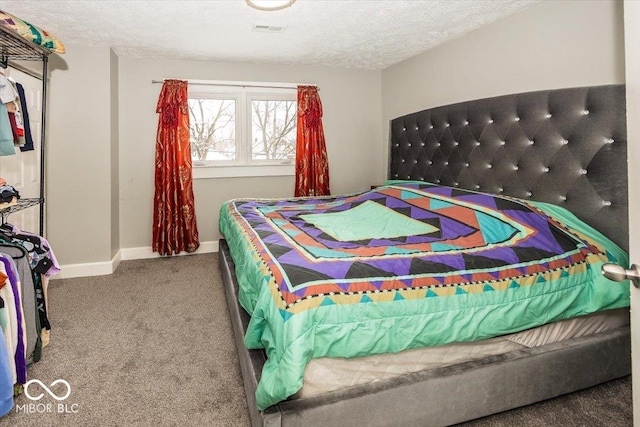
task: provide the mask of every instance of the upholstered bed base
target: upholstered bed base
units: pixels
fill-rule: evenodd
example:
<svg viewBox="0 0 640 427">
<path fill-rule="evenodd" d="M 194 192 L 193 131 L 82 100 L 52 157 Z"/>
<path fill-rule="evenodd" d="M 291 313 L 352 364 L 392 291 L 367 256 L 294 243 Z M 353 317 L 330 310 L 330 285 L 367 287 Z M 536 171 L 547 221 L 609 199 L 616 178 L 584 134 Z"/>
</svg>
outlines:
<svg viewBox="0 0 640 427">
<path fill-rule="evenodd" d="M 594 335 L 484 358 L 479 360 L 405 375 L 396 378 L 307 398 L 285 401 L 262 412 L 257 411 L 254 393 L 266 358 L 262 350 L 248 350 L 243 343 L 243 338 L 250 316 L 238 305 L 235 268 L 225 241 L 221 239 L 219 256 L 220 266 L 237 347 L 252 426 L 295 426 L 328 425 L 353 426 L 426 425 L 432 426 L 449 425 L 485 416 L 547 399 L 595 385 L 630 374 L 630 335 L 628 327 Z"/>
</svg>

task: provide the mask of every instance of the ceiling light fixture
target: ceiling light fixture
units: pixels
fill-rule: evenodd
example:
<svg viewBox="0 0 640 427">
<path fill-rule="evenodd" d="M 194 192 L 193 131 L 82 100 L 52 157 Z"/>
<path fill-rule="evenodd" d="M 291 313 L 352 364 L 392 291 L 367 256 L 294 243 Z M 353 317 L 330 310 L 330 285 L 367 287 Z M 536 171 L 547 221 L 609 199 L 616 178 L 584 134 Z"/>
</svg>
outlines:
<svg viewBox="0 0 640 427">
<path fill-rule="evenodd" d="M 289 7 L 291 7 L 296 0 L 245 0 L 248 6 L 258 10 L 267 11 L 271 11 L 280 10 Z"/>
</svg>

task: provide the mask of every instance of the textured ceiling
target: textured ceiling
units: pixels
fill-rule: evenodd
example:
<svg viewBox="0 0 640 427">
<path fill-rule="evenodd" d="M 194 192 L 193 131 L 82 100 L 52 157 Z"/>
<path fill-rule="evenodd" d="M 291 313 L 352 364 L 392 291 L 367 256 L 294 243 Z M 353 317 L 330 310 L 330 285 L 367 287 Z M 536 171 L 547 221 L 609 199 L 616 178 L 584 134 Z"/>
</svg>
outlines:
<svg viewBox="0 0 640 427">
<path fill-rule="evenodd" d="M 50 32 L 69 45 L 109 46 L 119 55 L 142 57 L 169 57 L 186 59 L 345 67 L 367 69 L 382 69 L 527 7 L 538 0 L 298 0 L 292 7 L 272 12 L 259 11 L 249 8 L 243 0 L 119 0 L 72 0 L 60 1 L 2 0 L 1 8 Z M 252 32 L 253 25 L 284 26 L 285 30 L 280 33 Z"/>
</svg>

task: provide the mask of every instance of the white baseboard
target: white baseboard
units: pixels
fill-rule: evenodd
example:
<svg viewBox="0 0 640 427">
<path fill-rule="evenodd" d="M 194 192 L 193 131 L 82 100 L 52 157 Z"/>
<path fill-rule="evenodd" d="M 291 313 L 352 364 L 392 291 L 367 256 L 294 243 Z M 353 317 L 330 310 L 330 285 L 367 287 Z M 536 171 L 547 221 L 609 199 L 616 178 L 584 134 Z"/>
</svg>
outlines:
<svg viewBox="0 0 640 427">
<path fill-rule="evenodd" d="M 69 264 L 61 266 L 61 272 L 50 278 L 52 279 L 59 279 L 96 276 L 112 274 L 116 269 L 121 261 L 128 260 L 158 258 L 162 256 L 157 253 L 153 252 L 151 246 L 146 247 L 128 248 L 123 248 L 118 251 L 111 261 L 77 264 Z M 183 252 L 174 256 L 189 255 L 218 252 L 219 245 L 219 241 L 209 241 L 205 242 L 201 242 L 199 249 L 192 253 Z"/>
<path fill-rule="evenodd" d="M 122 260 L 130 260 L 141 259 L 158 258 L 163 257 L 154 251 L 153 253 L 151 246 L 146 247 L 126 248 L 121 249 L 122 256 Z M 219 242 L 217 241 L 209 241 L 205 242 L 201 242 L 199 247 L 195 252 L 191 253 L 182 252 L 173 256 L 180 256 L 198 254 L 218 252 Z"/>
<path fill-rule="evenodd" d="M 61 265 L 61 271 L 57 274 L 51 277 L 52 280 L 79 277 L 85 277 L 107 275 L 112 274 L 120 263 L 121 261 L 121 251 L 118 251 L 111 261 L 89 263 Z"/>
</svg>

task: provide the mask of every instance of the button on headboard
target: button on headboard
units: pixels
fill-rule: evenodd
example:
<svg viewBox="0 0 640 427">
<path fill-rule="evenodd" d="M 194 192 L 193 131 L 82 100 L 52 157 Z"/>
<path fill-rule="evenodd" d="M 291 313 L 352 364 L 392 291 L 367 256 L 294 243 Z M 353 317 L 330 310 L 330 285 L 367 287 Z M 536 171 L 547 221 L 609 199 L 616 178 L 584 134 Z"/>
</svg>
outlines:
<svg viewBox="0 0 640 427">
<path fill-rule="evenodd" d="M 625 91 L 624 84 L 542 91 L 502 96 L 438 107 L 400 117 L 391 121 L 389 178 L 419 180 L 445 185 L 551 203 L 565 207 L 581 219 L 596 228 L 627 251 L 628 247 L 627 157 Z"/>
</svg>

